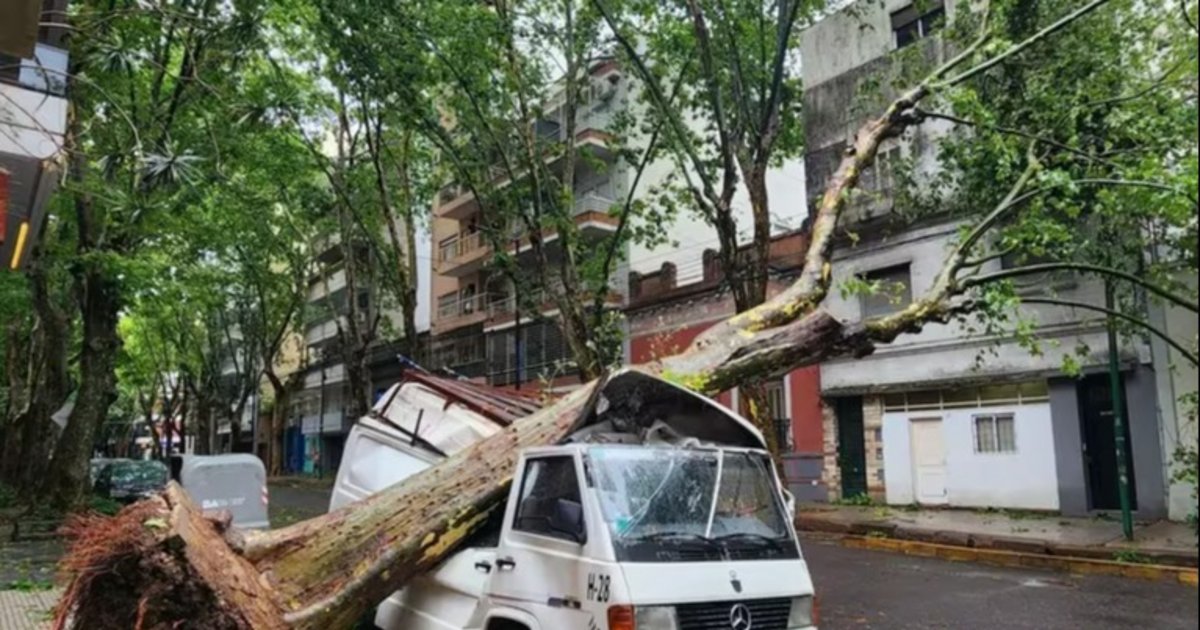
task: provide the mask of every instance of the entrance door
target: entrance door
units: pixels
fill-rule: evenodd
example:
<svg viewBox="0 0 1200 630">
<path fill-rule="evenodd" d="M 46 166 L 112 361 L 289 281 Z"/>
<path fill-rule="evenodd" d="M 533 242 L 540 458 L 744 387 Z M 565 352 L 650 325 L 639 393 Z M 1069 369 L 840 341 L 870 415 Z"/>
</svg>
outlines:
<svg viewBox="0 0 1200 630">
<path fill-rule="evenodd" d="M 843 498 L 851 498 L 867 494 L 864 428 L 863 427 L 863 402 L 860 396 L 834 398 L 835 413 L 837 420 L 838 452 L 838 461 L 841 474 L 841 489 Z"/>
<path fill-rule="evenodd" d="M 941 418 L 913 418 L 910 422 L 910 441 L 913 465 L 914 494 L 917 502 L 923 504 L 944 504 L 948 502 L 946 487 L 945 452 Z"/>
<path fill-rule="evenodd" d="M 1084 377 L 1077 386 L 1080 417 L 1082 425 L 1083 452 L 1088 484 L 1089 508 L 1093 510 L 1120 510 L 1119 491 L 1119 478 L 1117 472 L 1115 434 L 1110 381 L 1106 373 Z M 1124 416 L 1125 448 L 1131 507 L 1135 510 L 1137 506 L 1132 454 L 1127 410 Z"/>
</svg>

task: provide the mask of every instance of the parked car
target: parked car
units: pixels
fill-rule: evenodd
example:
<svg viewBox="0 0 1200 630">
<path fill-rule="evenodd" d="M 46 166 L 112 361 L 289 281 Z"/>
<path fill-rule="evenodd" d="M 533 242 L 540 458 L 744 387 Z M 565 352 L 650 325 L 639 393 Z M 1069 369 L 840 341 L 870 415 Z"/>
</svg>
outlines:
<svg viewBox="0 0 1200 630">
<path fill-rule="evenodd" d="M 125 461 L 132 461 L 126 458 L 95 458 L 90 461 L 89 465 L 90 485 L 94 487 L 102 471 L 114 462 Z"/>
<path fill-rule="evenodd" d="M 95 485 L 95 494 L 124 503 L 131 503 L 155 494 L 164 488 L 169 478 L 169 472 L 166 465 L 156 460 L 117 460 L 111 462 L 100 471 Z"/>
<path fill-rule="evenodd" d="M 176 455 L 171 458 L 171 476 L 207 514 L 227 509 L 232 515 L 232 524 L 242 529 L 265 529 L 269 527 L 268 506 L 268 494 L 265 469 L 260 459 L 252 454 L 223 454 L 219 455 Z"/>
</svg>

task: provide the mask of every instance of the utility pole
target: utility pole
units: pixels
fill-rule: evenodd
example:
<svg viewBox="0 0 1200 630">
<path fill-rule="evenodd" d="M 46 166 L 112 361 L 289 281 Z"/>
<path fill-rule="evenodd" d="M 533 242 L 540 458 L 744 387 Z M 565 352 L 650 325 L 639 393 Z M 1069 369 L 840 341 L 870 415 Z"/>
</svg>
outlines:
<svg viewBox="0 0 1200 630">
<path fill-rule="evenodd" d="M 1119 360 L 1119 351 L 1115 317 L 1109 313 L 1107 320 L 1108 364 L 1114 434 L 1114 444 L 1116 452 L 1116 462 L 1118 477 L 1118 490 L 1123 534 L 1126 540 L 1133 540 L 1133 530 L 1125 433 L 1124 405 Z M 1106 307 L 1110 312 L 1115 310 L 1115 299 L 1114 290 L 1111 280 L 1105 280 Z"/>
<path fill-rule="evenodd" d="M 514 365 L 515 369 L 514 380 L 514 389 L 519 390 L 521 386 L 523 362 L 522 349 L 520 306 L 520 281 L 514 282 L 513 301 L 513 307 L 515 320 L 514 329 Z M 514 238 L 514 257 L 519 256 L 521 243 L 519 235 Z"/>
</svg>

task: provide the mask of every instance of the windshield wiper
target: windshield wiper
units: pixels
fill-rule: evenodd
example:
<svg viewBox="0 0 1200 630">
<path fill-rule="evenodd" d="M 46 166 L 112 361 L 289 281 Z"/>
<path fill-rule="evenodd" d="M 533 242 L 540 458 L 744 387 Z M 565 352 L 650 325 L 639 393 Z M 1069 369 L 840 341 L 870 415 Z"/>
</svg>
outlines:
<svg viewBox="0 0 1200 630">
<path fill-rule="evenodd" d="M 714 540 L 698 534 L 683 532 L 668 532 L 658 532 L 626 538 L 627 542 L 640 543 L 652 543 L 663 542 L 686 543 L 698 543 L 705 546 L 719 549 L 719 545 Z"/>
<path fill-rule="evenodd" d="M 760 534 L 747 532 L 739 532 L 714 537 L 712 541 L 718 543 L 726 543 L 735 541 L 752 542 L 758 543 L 762 546 L 770 546 L 779 549 L 783 549 L 783 543 L 787 541 L 787 536 L 771 537 Z"/>
</svg>

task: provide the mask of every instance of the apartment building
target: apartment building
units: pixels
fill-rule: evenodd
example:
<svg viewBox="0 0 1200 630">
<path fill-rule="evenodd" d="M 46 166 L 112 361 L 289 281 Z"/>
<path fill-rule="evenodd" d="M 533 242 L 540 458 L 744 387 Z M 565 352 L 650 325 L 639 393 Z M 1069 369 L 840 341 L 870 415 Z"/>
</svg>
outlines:
<svg viewBox="0 0 1200 630">
<path fill-rule="evenodd" d="M 0 269 L 7 271 L 18 270 L 26 264 L 43 228 L 49 197 L 56 188 L 63 172 L 63 144 L 67 121 L 66 83 L 68 58 L 65 29 L 67 0 L 20 0 L 6 4 L 0 26 Z"/>
<path fill-rule="evenodd" d="M 440 191 L 433 205 L 432 234 L 434 263 L 430 291 L 432 307 L 431 365 L 493 385 L 520 388 L 540 388 L 546 383 L 566 387 L 577 380 L 569 349 L 555 318 L 556 310 L 548 287 L 531 296 L 520 296 L 510 279 L 491 265 L 494 251 L 481 230 L 488 220 L 473 193 L 451 184 Z M 632 169 L 622 161 L 610 145 L 611 136 L 605 130 L 628 93 L 628 80 L 614 61 L 593 63 L 588 74 L 589 88 L 577 113 L 575 143 L 581 153 L 589 157 L 578 162 L 574 193 L 574 219 L 584 238 L 601 238 L 617 230 L 617 220 L 608 211 L 627 194 Z M 560 93 L 548 97 L 544 118 L 538 122 L 538 132 L 545 138 L 565 142 L 564 95 Z M 523 268 L 536 264 L 527 234 L 515 229 L 506 247 Z M 562 254 L 555 232 L 543 233 L 546 251 L 551 260 Z M 606 298 L 606 305 L 615 309 L 623 304 L 623 295 L 614 289 Z M 522 312 L 520 305 L 535 304 L 535 312 Z M 561 164 L 554 160 L 547 167 L 558 168 Z"/>
<path fill-rule="evenodd" d="M 824 400 L 825 480 L 832 498 L 866 494 L 889 503 L 1054 510 L 1066 514 L 1084 514 L 1118 508 L 1112 407 L 1106 372 L 1105 322 L 1090 314 L 1056 307 L 1022 306 L 1038 323 L 1038 334 L 1048 342 L 1036 357 L 1009 338 L 980 337 L 954 324 L 928 326 L 919 334 L 904 336 L 866 359 L 829 361 L 821 366 L 820 385 Z M 888 82 L 878 80 L 894 70 L 897 49 L 913 47 L 928 60 L 943 60 L 948 53 L 939 28 L 967 4 L 950 0 L 914 4 L 911 0 L 860 1 L 820 21 L 802 34 L 807 187 L 812 201 L 819 195 L 857 128 L 871 112 L 858 100 L 865 85 L 882 85 L 887 98 Z M 904 223 L 898 218 L 892 166 L 899 157 L 912 158 L 919 174 L 936 170 L 935 147 L 939 135 L 956 132 L 948 126 L 927 124 L 883 145 L 876 165 L 862 177 L 863 195 L 857 196 L 842 221 L 859 239 L 837 243 L 834 253 L 834 285 L 855 277 L 888 282 L 902 288 L 902 295 L 844 296 L 834 290 L 829 303 L 833 315 L 850 320 L 888 313 L 929 289 L 961 222 L 949 217 Z M 1149 518 L 1165 515 L 1163 453 L 1160 447 L 1156 379 L 1148 346 L 1130 341 L 1120 348 L 1136 515 Z M 1054 287 L 1063 299 L 1102 304 L 1103 286 L 1080 276 Z M 1082 344 L 1091 350 L 1082 360 L 1084 377 L 1075 379 L 1061 372 L 1063 358 Z M 1013 263 L 1004 258 L 987 263 L 994 270 Z"/>
<path fill-rule="evenodd" d="M 333 474 L 339 466 L 346 436 L 356 420 L 348 411 L 350 394 L 338 327 L 345 327 L 352 299 L 364 322 L 379 321 L 375 342 L 368 349 L 368 372 L 371 379 L 371 392 L 376 396 L 395 380 L 378 371 L 392 369 L 398 361 L 383 333 L 389 329 L 398 333 L 402 330 L 403 320 L 398 309 L 387 302 L 381 288 L 372 284 L 365 273 L 358 276 L 353 296 L 347 282 L 344 255 L 346 249 L 353 251 L 362 266 L 373 264 L 366 244 L 344 249 L 336 236 L 322 241 L 317 247 L 301 326 L 303 338 L 298 380 L 298 392 L 291 398 L 285 450 L 289 463 L 299 466 L 297 472 Z"/>
</svg>

